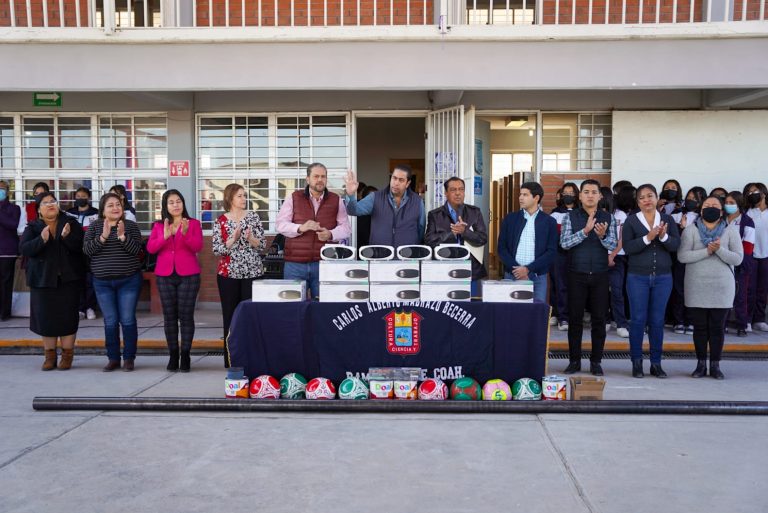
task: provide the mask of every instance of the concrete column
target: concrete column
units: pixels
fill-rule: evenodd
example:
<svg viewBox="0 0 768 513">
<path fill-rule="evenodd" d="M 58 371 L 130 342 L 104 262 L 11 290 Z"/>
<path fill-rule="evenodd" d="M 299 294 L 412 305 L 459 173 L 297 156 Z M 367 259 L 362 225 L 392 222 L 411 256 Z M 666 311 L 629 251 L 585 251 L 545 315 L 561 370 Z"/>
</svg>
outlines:
<svg viewBox="0 0 768 513">
<path fill-rule="evenodd" d="M 194 112 L 190 110 L 168 111 L 168 160 L 190 160 L 190 177 L 168 177 L 168 188 L 178 189 L 184 197 L 189 215 L 198 219 L 200 206 L 196 193 L 196 183 L 197 177 L 195 147 L 195 121 Z"/>
</svg>

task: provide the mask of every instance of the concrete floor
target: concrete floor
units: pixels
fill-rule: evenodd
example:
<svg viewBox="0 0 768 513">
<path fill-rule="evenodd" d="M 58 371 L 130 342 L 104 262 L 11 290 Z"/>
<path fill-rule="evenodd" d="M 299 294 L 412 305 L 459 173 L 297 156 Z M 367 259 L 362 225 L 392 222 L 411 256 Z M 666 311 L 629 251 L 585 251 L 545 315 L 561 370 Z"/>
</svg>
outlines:
<svg viewBox="0 0 768 513">
<path fill-rule="evenodd" d="M 34 395 L 222 397 L 224 373 L 221 356 L 195 357 L 191 374 L 168 374 L 163 356 L 139 356 L 135 373 L 100 373 L 104 356 L 78 356 L 71 372 L 39 372 L 41 356 L 0 355 L 0 512 L 241 511 L 315 511 L 319 512 L 420 510 L 448 512 L 614 512 L 765 511 L 768 446 L 768 417 L 583 415 L 449 415 L 136 413 L 116 412 L 34 412 L 30 406 Z M 668 360 L 664 364 L 669 380 L 630 378 L 628 361 L 606 361 L 606 399 L 672 399 L 763 400 L 768 379 L 765 361 L 724 361 L 725 381 L 687 378 L 695 363 L 690 360 Z M 560 371 L 566 361 L 552 361 L 552 370 Z"/>
</svg>

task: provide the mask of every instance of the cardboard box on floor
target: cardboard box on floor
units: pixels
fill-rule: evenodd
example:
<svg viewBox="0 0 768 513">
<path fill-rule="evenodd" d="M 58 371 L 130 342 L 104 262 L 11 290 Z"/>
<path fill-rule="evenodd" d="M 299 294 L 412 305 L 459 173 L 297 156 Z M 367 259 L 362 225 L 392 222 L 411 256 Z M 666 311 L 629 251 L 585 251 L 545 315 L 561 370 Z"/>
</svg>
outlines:
<svg viewBox="0 0 768 513">
<path fill-rule="evenodd" d="M 578 377 L 570 377 L 570 400 L 602 400 L 605 386 L 605 382 L 604 378 L 598 377 L 576 376 Z"/>
</svg>

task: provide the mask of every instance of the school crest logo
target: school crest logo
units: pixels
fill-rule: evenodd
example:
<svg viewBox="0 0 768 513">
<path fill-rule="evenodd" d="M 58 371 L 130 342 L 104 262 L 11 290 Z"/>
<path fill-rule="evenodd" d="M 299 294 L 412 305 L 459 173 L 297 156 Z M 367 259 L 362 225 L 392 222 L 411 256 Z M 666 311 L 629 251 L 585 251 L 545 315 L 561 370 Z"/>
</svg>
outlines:
<svg viewBox="0 0 768 513">
<path fill-rule="evenodd" d="M 415 355 L 420 352 L 421 344 L 421 324 L 423 317 L 418 313 L 413 311 L 409 312 L 392 310 L 384 317 L 386 328 L 386 337 L 387 351 L 391 354 L 404 356 L 409 355 Z"/>
</svg>

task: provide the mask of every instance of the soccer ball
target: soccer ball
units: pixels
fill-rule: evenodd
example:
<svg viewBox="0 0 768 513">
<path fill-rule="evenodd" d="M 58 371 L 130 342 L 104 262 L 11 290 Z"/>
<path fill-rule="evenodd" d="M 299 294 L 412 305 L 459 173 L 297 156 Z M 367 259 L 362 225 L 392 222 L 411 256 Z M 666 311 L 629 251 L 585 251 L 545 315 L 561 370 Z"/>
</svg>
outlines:
<svg viewBox="0 0 768 513">
<path fill-rule="evenodd" d="M 280 383 L 280 394 L 282 399 L 301 399 L 305 398 L 305 390 L 307 382 L 306 378 L 302 375 L 298 373 L 289 373 L 281 378 Z"/>
<path fill-rule="evenodd" d="M 482 389 L 482 400 L 504 401 L 512 399 L 512 392 L 510 386 L 504 381 L 500 379 L 491 379 L 485 383 Z"/>
<path fill-rule="evenodd" d="M 444 400 L 448 398 L 448 387 L 444 382 L 436 378 L 431 378 L 422 382 L 418 388 L 418 398 L 421 400 Z"/>
<path fill-rule="evenodd" d="M 470 377 L 463 377 L 454 380 L 450 388 L 450 395 L 452 400 L 468 400 L 470 401 L 479 400 L 481 396 L 481 387 L 477 381 Z"/>
<path fill-rule="evenodd" d="M 261 375 L 251 381 L 250 388 L 250 397 L 254 399 L 280 399 L 280 384 L 275 377 L 267 375 Z"/>
<path fill-rule="evenodd" d="M 369 390 L 365 383 L 360 379 L 353 376 L 342 381 L 339 387 L 339 398 L 347 400 L 361 400 L 369 398 Z"/>
<path fill-rule="evenodd" d="M 335 387 L 331 381 L 322 377 L 317 377 L 309 381 L 306 386 L 306 398 L 314 400 L 329 399 L 334 399 L 336 394 Z"/>
<path fill-rule="evenodd" d="M 512 389 L 512 395 L 514 400 L 541 400 L 541 395 L 542 393 L 540 384 L 537 381 L 530 378 L 522 378 L 514 382 Z"/>
</svg>

